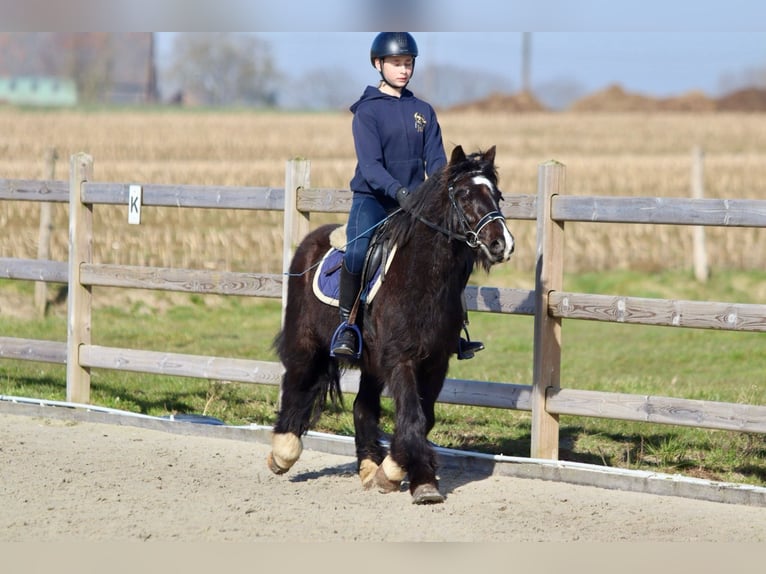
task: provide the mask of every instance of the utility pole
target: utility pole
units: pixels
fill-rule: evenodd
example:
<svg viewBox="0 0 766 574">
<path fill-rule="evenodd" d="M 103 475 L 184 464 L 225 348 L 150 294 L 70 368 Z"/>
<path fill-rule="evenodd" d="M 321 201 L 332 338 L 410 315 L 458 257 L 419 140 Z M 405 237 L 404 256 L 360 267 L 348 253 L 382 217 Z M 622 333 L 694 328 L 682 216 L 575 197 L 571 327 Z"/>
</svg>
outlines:
<svg viewBox="0 0 766 574">
<path fill-rule="evenodd" d="M 522 81 L 522 92 L 531 93 L 530 74 L 531 46 L 531 32 L 522 32 L 522 61 L 521 65 Z"/>
</svg>

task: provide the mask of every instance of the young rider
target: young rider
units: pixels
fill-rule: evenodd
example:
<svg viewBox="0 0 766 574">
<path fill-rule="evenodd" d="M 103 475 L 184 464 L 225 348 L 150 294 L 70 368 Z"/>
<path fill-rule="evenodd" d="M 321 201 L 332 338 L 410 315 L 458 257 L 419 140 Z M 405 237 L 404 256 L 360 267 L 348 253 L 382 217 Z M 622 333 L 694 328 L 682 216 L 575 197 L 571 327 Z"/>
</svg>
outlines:
<svg viewBox="0 0 766 574">
<path fill-rule="evenodd" d="M 374 38 L 370 52 L 371 65 L 379 72 L 381 79 L 377 87 L 367 86 L 359 100 L 349 108 L 353 114 L 352 127 L 357 163 L 350 185 L 353 195 L 347 226 L 347 244 L 341 269 L 339 301 L 341 324 L 330 354 L 349 357 L 355 356 L 359 347 L 358 332 L 346 324 L 361 287 L 361 275 L 366 253 L 376 225 L 399 207 L 405 208 L 411 192 L 447 163 L 440 128 L 434 109 L 406 88 L 413 74 L 418 48 L 413 36 L 405 32 L 382 32 Z M 458 349 L 458 358 L 469 358 L 484 347 L 481 342 L 461 339 Z"/>
</svg>

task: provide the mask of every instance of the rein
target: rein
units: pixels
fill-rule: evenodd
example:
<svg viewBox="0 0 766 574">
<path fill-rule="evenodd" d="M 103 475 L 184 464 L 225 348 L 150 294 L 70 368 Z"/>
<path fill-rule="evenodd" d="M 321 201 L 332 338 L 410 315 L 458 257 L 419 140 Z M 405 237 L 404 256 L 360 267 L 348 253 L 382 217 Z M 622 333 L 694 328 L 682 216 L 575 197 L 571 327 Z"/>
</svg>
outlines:
<svg viewBox="0 0 766 574">
<path fill-rule="evenodd" d="M 496 210 L 490 212 L 484 215 L 477 223 L 475 229 L 471 229 L 464 211 L 457 204 L 454 193 L 454 185 L 450 185 L 448 189 L 450 201 L 453 209 L 457 213 L 462 229 L 462 233 L 456 233 L 442 226 L 432 222 L 419 215 L 415 215 L 416 219 L 428 227 L 447 236 L 450 241 L 453 239 L 464 242 L 472 249 L 478 248 L 482 243 L 478 237 L 483 228 L 492 222 L 498 220 L 505 221 L 505 218 L 500 211 Z"/>
</svg>

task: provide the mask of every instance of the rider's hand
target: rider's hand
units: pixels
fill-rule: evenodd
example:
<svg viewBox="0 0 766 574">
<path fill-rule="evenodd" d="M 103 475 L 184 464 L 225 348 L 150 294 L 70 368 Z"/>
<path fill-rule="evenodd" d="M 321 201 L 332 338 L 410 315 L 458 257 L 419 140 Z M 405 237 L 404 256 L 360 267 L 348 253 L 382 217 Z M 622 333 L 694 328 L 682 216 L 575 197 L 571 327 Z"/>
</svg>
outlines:
<svg viewBox="0 0 766 574">
<path fill-rule="evenodd" d="M 414 198 L 407 188 L 401 187 L 396 193 L 396 198 L 399 205 L 403 210 L 408 211 L 412 204 Z"/>
</svg>

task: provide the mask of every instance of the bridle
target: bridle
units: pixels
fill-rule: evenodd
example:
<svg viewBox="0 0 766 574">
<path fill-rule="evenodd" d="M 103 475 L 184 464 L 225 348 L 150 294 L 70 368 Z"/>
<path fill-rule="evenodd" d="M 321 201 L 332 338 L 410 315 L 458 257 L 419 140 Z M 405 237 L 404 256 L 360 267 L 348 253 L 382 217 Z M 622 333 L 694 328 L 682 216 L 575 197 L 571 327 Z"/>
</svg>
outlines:
<svg viewBox="0 0 766 574">
<path fill-rule="evenodd" d="M 456 213 L 460 224 L 462 233 L 458 233 L 430 221 L 419 215 L 415 216 L 417 220 L 430 228 L 447 236 L 449 241 L 454 239 L 466 243 L 470 248 L 475 249 L 484 244 L 479 238 L 479 235 L 485 226 L 497 220 L 501 220 L 505 223 L 505 218 L 499 210 L 494 210 L 484 215 L 477 223 L 474 229 L 472 230 L 464 210 L 458 205 L 455 195 L 455 185 L 453 181 L 448 188 L 449 198 L 453 209 Z M 460 175 L 465 178 L 465 173 Z"/>
</svg>

